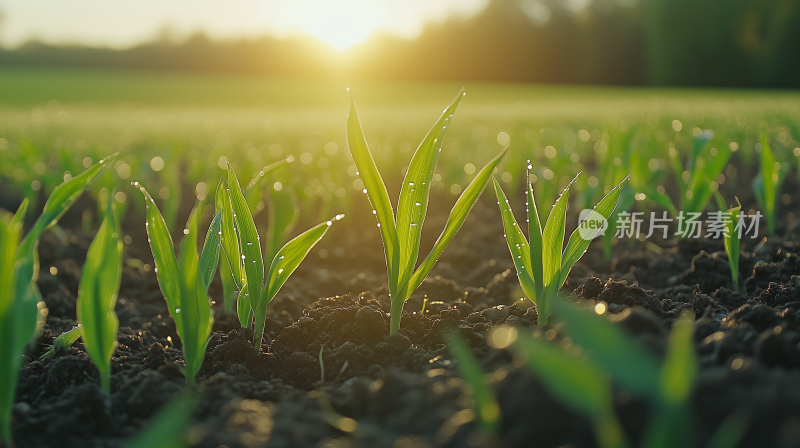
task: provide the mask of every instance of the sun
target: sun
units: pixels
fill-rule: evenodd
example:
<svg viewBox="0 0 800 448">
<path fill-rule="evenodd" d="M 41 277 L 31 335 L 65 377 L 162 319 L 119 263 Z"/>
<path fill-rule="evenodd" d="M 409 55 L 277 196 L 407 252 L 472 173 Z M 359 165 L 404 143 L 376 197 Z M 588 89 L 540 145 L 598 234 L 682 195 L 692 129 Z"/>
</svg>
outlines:
<svg viewBox="0 0 800 448">
<path fill-rule="evenodd" d="M 302 32 L 328 44 L 339 50 L 344 50 L 365 40 L 376 31 L 386 28 L 390 24 L 392 16 L 388 3 L 372 0 L 340 0 L 336 1 L 316 0 L 293 0 L 280 2 L 276 12 L 277 16 L 272 18 L 279 27 L 287 31 Z"/>
</svg>

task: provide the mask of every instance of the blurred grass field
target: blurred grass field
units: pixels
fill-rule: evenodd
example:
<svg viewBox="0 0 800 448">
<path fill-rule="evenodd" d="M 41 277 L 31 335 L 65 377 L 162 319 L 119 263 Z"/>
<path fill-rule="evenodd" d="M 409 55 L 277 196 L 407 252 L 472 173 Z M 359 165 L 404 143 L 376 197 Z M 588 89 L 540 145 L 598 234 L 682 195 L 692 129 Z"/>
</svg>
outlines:
<svg viewBox="0 0 800 448">
<path fill-rule="evenodd" d="M 295 162 L 275 181 L 295 187 L 301 200 L 326 204 L 320 213 L 327 214 L 330 207 L 347 209 L 351 197 L 361 189 L 345 141 L 345 123 L 351 87 L 370 147 L 392 193 L 417 144 L 462 86 L 453 83 L 363 82 L 292 80 L 240 75 L 29 68 L 0 70 L 0 156 L 3 178 L 22 194 L 33 198 L 39 189 L 51 190 L 67 171 L 75 173 L 107 154 L 120 151 L 115 177 L 109 176 L 94 189 L 115 187 L 127 192 L 131 181 L 138 180 L 165 199 L 212 192 L 227 160 L 247 179 L 265 165 L 290 156 Z M 511 148 L 497 176 L 506 184 L 521 183 L 527 158 L 533 160 L 536 178 L 563 184 L 581 169 L 602 186 L 608 183 L 600 171 L 604 158 L 635 150 L 649 165 L 654 181 L 664 178 L 670 145 L 682 149 L 702 131 L 712 130 L 712 145 L 736 145 L 739 161 L 752 166 L 760 132 L 767 133 L 779 158 L 796 166 L 800 134 L 800 92 L 592 87 L 502 84 L 466 84 L 467 95 L 447 133 L 436 180 L 442 190 L 456 195 L 475 171 L 508 142 Z M 195 192 L 179 192 L 182 183 L 196 186 Z"/>
</svg>

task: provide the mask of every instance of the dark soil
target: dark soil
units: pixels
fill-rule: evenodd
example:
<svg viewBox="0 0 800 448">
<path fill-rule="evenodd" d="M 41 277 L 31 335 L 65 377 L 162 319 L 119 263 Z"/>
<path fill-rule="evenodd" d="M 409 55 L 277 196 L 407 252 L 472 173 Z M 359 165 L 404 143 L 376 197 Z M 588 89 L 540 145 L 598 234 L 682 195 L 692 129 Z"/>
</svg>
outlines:
<svg viewBox="0 0 800 448">
<path fill-rule="evenodd" d="M 235 316 L 224 313 L 218 279 L 211 287 L 217 318 L 198 381 L 201 399 L 192 420 L 195 446 L 204 447 L 529 447 L 596 446 L 590 422 L 559 403 L 527 369 L 514 362 L 509 352 L 488 347 L 486 333 L 498 323 L 530 328 L 538 324 L 535 307 L 521 296 L 494 201 L 486 194 L 427 279 L 406 304 L 400 333 L 389 337 L 389 305 L 382 248 L 372 216 L 359 209 L 334 228 L 269 305 L 266 339 L 259 353 L 251 348 L 252 331 L 240 329 Z M 799 210 L 797 198 L 780 208 L 780 237 L 742 241 L 740 293 L 731 292 L 729 267 L 721 240 L 658 241 L 658 245 L 620 242 L 611 261 L 604 260 L 597 242 L 571 272 L 564 291 L 574 291 L 571 300 L 606 301 L 611 320 L 658 353 L 663 353 L 672 322 L 685 309 L 697 316 L 695 343 L 702 367 L 693 399 L 702 447 L 719 424 L 732 410 L 745 409 L 751 417 L 741 446 L 776 447 L 800 446 L 800 290 L 792 276 L 800 275 L 800 224 L 785 217 Z M 80 204 L 63 218 L 64 239 L 46 232 L 40 245 L 41 271 L 38 283 L 49 310 L 47 326 L 30 351 L 20 376 L 13 416 L 14 437 L 20 447 L 118 447 L 138 432 L 184 386 L 180 342 L 153 273 L 142 220 L 130 212 L 124 230 L 129 239 L 117 311 L 120 322 L 119 345 L 113 358 L 110 396 L 100 391 L 98 373 L 79 342 L 51 358 L 39 359 L 56 336 L 76 325 L 75 304 L 80 273 L 91 236 L 79 234 Z M 495 439 L 482 434 L 472 416 L 470 401 L 444 340 L 447 332 L 457 328 L 466 339 L 490 376 L 502 410 L 502 429 Z M 649 407 L 621 392 L 616 398 L 617 412 L 633 442 L 638 441 L 649 419 Z M 324 387 L 338 413 L 356 420 L 364 430 L 346 434 L 324 422 L 318 396 L 321 348 L 325 371 Z M 422 251 L 431 246 L 446 218 L 446 208 L 430 210 Z M 797 184 L 792 178 L 783 188 L 797 192 Z M 435 198 L 431 204 L 448 204 L 445 198 Z"/>
</svg>

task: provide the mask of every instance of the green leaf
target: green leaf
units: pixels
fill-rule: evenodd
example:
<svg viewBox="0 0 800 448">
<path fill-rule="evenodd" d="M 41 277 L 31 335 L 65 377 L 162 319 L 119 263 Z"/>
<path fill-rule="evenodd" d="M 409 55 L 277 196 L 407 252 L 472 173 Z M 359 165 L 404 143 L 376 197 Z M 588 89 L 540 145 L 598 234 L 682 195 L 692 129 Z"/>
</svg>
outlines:
<svg viewBox="0 0 800 448">
<path fill-rule="evenodd" d="M 74 344 L 82 335 L 82 329 L 80 324 L 71 330 L 62 333 L 54 340 L 54 344 L 43 354 L 39 358 L 40 360 L 52 357 L 55 353 L 66 350 Z"/>
<path fill-rule="evenodd" d="M 606 448 L 627 446 L 627 442 L 625 438 L 620 424 L 614 413 L 611 382 L 604 371 L 584 360 L 570 356 L 552 345 L 521 332 L 511 346 L 512 351 L 522 359 L 551 393 L 568 406 L 589 417 L 593 421 L 599 445 Z"/>
<path fill-rule="evenodd" d="M 200 369 L 213 322 L 210 305 L 202 277 L 199 273 L 199 260 L 197 248 L 197 243 L 199 212 L 200 207 L 196 205 L 190 215 L 181 245 L 180 258 L 180 270 L 181 308 L 175 310 L 175 314 L 181 315 L 181 326 L 177 329 L 182 342 L 186 369 L 185 373 L 187 381 L 192 383 L 196 374 Z"/>
<path fill-rule="evenodd" d="M 253 323 L 253 317 L 254 311 L 250 305 L 249 293 L 247 285 L 244 285 L 242 289 L 239 292 L 236 302 L 239 321 L 242 328 L 250 328 Z"/>
<path fill-rule="evenodd" d="M 557 276 L 562 264 L 562 253 L 565 228 L 566 213 L 568 202 L 569 190 L 573 183 L 578 179 L 577 175 L 567 186 L 558 198 L 551 211 L 545 225 L 542 238 L 543 242 L 543 279 L 544 285 L 548 285 L 558 280 Z"/>
<path fill-rule="evenodd" d="M 225 256 L 228 268 L 237 287 L 241 291 L 247 281 L 241 257 L 241 252 L 238 234 L 235 227 L 236 222 L 234 218 L 230 197 L 230 192 L 227 180 L 223 178 L 219 182 L 216 195 L 216 211 L 222 213 L 221 231 L 222 231 L 221 240 L 222 252 Z"/>
<path fill-rule="evenodd" d="M 694 385 L 698 370 L 698 363 L 693 341 L 694 320 L 690 313 L 684 313 L 679 319 L 675 321 L 670 335 L 668 348 L 661 372 L 661 387 L 662 399 L 668 403 L 684 403 L 689 397 Z"/>
<path fill-rule="evenodd" d="M 580 224 L 571 235 L 564 251 L 558 276 L 557 286 L 560 288 L 564 283 L 571 268 L 583 255 L 591 242 L 600 230 L 599 228 L 594 234 L 586 235 L 591 237 L 586 239 L 580 234 Z M 607 220 L 611 216 L 619 201 L 621 191 L 630 179 L 627 177 L 616 186 L 598 202 L 592 210 L 600 215 Z"/>
<path fill-rule="evenodd" d="M 71 178 L 56 187 L 48 198 L 41 214 L 30 231 L 25 237 L 20 245 L 17 253 L 19 259 L 34 249 L 43 231 L 57 222 L 60 218 L 80 196 L 85 189 L 116 159 L 118 152 L 101 160 L 87 169 L 79 175 Z"/>
<path fill-rule="evenodd" d="M 160 288 L 165 299 L 170 313 L 178 328 L 182 327 L 181 319 L 182 315 L 175 311 L 181 308 L 181 300 L 180 273 L 172 239 L 163 216 L 147 190 L 136 181 L 133 186 L 137 186 L 144 196 L 146 204 L 146 228 L 149 242 L 154 259 L 156 275 Z"/>
<path fill-rule="evenodd" d="M 411 277 L 410 284 L 405 290 L 407 295 L 414 291 L 422 282 L 428 274 L 446 247 L 454 237 L 466 218 L 470 210 L 481 194 L 492 176 L 494 170 L 503 158 L 507 150 L 507 146 L 494 158 L 483 167 L 458 198 L 449 215 L 445 226 L 430 252 Z"/>
<path fill-rule="evenodd" d="M 531 274 L 536 287 L 537 298 L 540 295 L 544 284 L 543 263 L 543 251 L 542 228 L 532 184 L 530 184 L 530 178 L 529 171 L 532 167 L 529 160 L 526 171 L 526 203 L 528 219 L 530 249 L 530 261 Z"/>
<path fill-rule="evenodd" d="M 413 155 L 403 181 L 398 203 L 396 228 L 400 250 L 400 285 L 405 284 L 413 273 L 417 261 L 421 236 L 421 230 L 427 213 L 429 194 L 445 132 L 460 102 L 466 94 L 462 89 L 452 103 L 446 108 Z"/>
<path fill-rule="evenodd" d="M 289 277 L 304 259 L 313 247 L 319 242 L 333 222 L 343 219 L 344 215 L 338 215 L 331 220 L 321 223 L 307 230 L 291 240 L 282 247 L 278 252 L 272 262 L 269 271 L 269 284 L 266 295 L 265 306 L 272 300 Z"/>
<path fill-rule="evenodd" d="M 777 185 L 780 179 L 780 172 L 775 167 L 776 160 L 770 146 L 766 133 L 762 131 L 761 136 L 761 152 L 760 154 L 761 174 L 763 186 L 763 204 L 767 220 L 769 235 L 773 236 L 775 233 L 775 222 L 774 217 L 777 192 Z"/>
<path fill-rule="evenodd" d="M 270 177 L 266 176 L 279 168 L 288 165 L 289 161 L 285 159 L 273 163 L 264 167 L 254 175 L 244 191 L 244 195 L 251 210 L 256 210 L 258 204 L 262 198 L 264 189 L 263 182 Z"/>
<path fill-rule="evenodd" d="M 641 397 L 657 398 L 658 380 L 660 373 L 659 363 L 652 353 L 642 346 L 623 330 L 603 317 L 591 311 L 580 310 L 562 301 L 554 301 L 553 305 L 556 315 L 563 320 L 566 332 L 590 357 L 595 364 L 606 372 L 622 387 Z"/>
<path fill-rule="evenodd" d="M 250 210 L 244 198 L 235 173 L 232 167 L 228 163 L 228 181 L 230 188 L 230 199 L 236 226 L 239 232 L 239 241 L 247 282 L 251 307 L 255 310 L 258 308 L 258 301 L 261 297 L 264 279 L 264 269 L 260 239 Z"/>
<path fill-rule="evenodd" d="M 347 123 L 347 136 L 348 146 L 364 185 L 369 200 L 376 214 L 384 246 L 389 280 L 390 293 L 396 298 L 400 269 L 400 250 L 395 221 L 394 212 L 385 185 L 367 145 L 354 103 L 351 98 L 351 105 Z"/>
<path fill-rule="evenodd" d="M 732 279 L 732 287 L 734 291 L 739 291 L 738 281 L 739 271 L 740 242 L 741 236 L 738 225 L 739 216 L 741 211 L 741 206 L 737 196 L 736 200 L 739 205 L 731 208 L 726 211 L 730 214 L 730 221 L 724 224 L 726 232 L 723 234 L 724 244 L 730 267 Z M 724 208 L 724 200 L 722 204 Z"/>
<path fill-rule="evenodd" d="M 221 237 L 222 212 L 217 212 L 214 216 L 207 232 L 199 262 L 199 267 L 205 289 L 207 291 L 212 281 L 217 268 L 220 255 Z"/>
<path fill-rule="evenodd" d="M 514 264 L 516 268 L 519 281 L 524 293 L 536 304 L 538 296 L 536 288 L 537 286 L 531 275 L 531 252 L 528 244 L 514 216 L 508 200 L 502 188 L 494 177 L 492 177 L 495 191 L 500 209 L 504 228 L 505 236 Z"/>
<path fill-rule="evenodd" d="M 193 412 L 197 407 L 200 400 L 193 390 L 187 388 L 165 406 L 152 418 L 151 422 L 144 426 L 144 430 L 123 446 L 127 448 L 184 448 L 190 446 L 188 428 L 191 422 Z"/>
<path fill-rule="evenodd" d="M 712 435 L 711 439 L 708 444 L 708 448 L 736 448 L 740 442 L 749 425 L 751 419 L 749 413 L 744 410 L 738 410 L 729 414 L 722 422 L 717 429 Z"/>
<path fill-rule="evenodd" d="M 480 364 L 465 341 L 455 332 L 449 339 L 450 351 L 458 361 L 458 370 L 460 375 L 470 387 L 476 415 L 482 427 L 492 434 L 498 434 L 500 427 L 500 409 L 494 393 L 491 387 L 487 382 Z"/>
<path fill-rule="evenodd" d="M 117 345 L 118 319 L 114 310 L 120 285 L 122 270 L 123 245 L 120 236 L 120 222 L 116 219 L 113 203 L 114 194 L 110 194 L 104 221 L 89 248 L 81 277 L 76 308 L 78 321 L 81 325 L 84 345 L 91 360 L 99 370 L 103 389 L 110 393 L 110 360 Z"/>
<path fill-rule="evenodd" d="M 4 285 L 0 290 L 0 316 L 4 315 L 15 300 L 15 288 L 12 286 L 15 282 L 15 270 L 16 254 L 22 231 L 22 222 L 28 206 L 28 200 L 24 199 L 13 218 L 7 219 L 4 216 L 0 218 L 0 225 L 4 226 L 0 230 L 0 285 Z"/>
</svg>

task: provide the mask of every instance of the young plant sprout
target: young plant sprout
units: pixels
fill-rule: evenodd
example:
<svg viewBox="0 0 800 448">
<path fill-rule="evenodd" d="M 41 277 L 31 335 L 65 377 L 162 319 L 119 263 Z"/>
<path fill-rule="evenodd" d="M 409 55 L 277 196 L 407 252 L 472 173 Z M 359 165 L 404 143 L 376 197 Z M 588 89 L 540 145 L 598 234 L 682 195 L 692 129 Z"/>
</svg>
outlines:
<svg viewBox="0 0 800 448">
<path fill-rule="evenodd" d="M 269 223 L 266 247 L 266 258 L 271 260 L 281 245 L 286 242 L 287 235 L 293 228 L 297 221 L 299 214 L 292 192 L 288 188 L 277 191 L 269 187 L 269 202 L 267 202 Z M 256 211 L 263 199 L 265 180 L 270 179 L 270 174 L 277 169 L 286 165 L 294 160 L 291 156 L 285 159 L 266 166 L 254 175 L 244 192 L 245 198 L 250 209 Z M 229 313 L 234 312 L 235 294 L 238 286 L 232 274 L 230 266 L 226 261 L 219 265 L 224 299 L 224 310 Z M 220 210 L 219 203 L 216 210 Z"/>
<path fill-rule="evenodd" d="M 494 170 L 505 154 L 506 148 L 482 168 L 460 196 L 453 207 L 443 230 L 430 252 L 415 271 L 418 257 L 422 227 L 427 211 L 430 190 L 445 132 L 456 109 L 465 94 L 462 90 L 444 112 L 423 140 L 412 157 L 401 188 L 396 217 L 383 180 L 368 147 L 355 106 L 352 100 L 347 125 L 347 136 L 348 146 L 364 185 L 364 189 L 377 217 L 384 248 L 387 267 L 391 310 L 390 334 L 399 331 L 404 303 L 423 281 L 441 254 L 460 228 L 472 207 L 482 193 Z"/>
<path fill-rule="evenodd" d="M 213 315 L 207 291 L 216 271 L 220 248 L 220 227 L 222 219 L 221 213 L 216 213 L 209 227 L 201 253 L 198 259 L 197 242 L 199 216 L 203 207 L 202 203 L 197 204 L 190 214 L 180 248 L 180 258 L 176 257 L 173 243 L 164 218 L 150 195 L 144 187 L 134 182 L 144 196 L 146 204 L 146 225 L 149 243 L 153 254 L 157 279 L 182 343 L 185 363 L 185 378 L 188 383 L 193 383 L 202 363 L 213 322 Z"/>
<path fill-rule="evenodd" d="M 775 209 L 778 195 L 782 184 L 785 179 L 789 167 L 788 163 L 782 165 L 776 161 L 775 157 L 766 135 L 763 131 L 761 135 L 760 168 L 760 173 L 753 179 L 752 188 L 759 203 L 764 207 L 767 222 L 768 232 L 770 236 L 775 236 Z"/>
<path fill-rule="evenodd" d="M 475 413 L 480 425 L 485 431 L 495 435 L 499 433 L 501 421 L 501 414 L 499 405 L 490 384 L 486 380 L 483 370 L 468 344 L 456 332 L 450 336 L 449 343 L 450 351 L 457 360 L 459 373 L 469 386 L 474 404 Z"/>
<path fill-rule="evenodd" d="M 646 159 L 642 160 L 638 151 L 632 151 L 631 156 L 631 167 L 634 174 L 634 185 L 638 191 L 643 192 L 676 219 L 682 213 L 700 213 L 704 211 L 712 197 L 718 188 L 717 179 L 727 165 L 732 153 L 731 149 L 726 145 L 716 148 L 709 145 L 713 134 L 708 131 L 694 138 L 685 165 L 681 159 L 680 151 L 674 147 L 669 148 L 669 159 L 678 189 L 679 196 L 675 202 L 663 189 L 659 189 L 652 180 L 653 174 Z"/>
<path fill-rule="evenodd" d="M 65 213 L 84 191 L 104 170 L 116 158 L 115 154 L 90 167 L 82 173 L 65 181 L 54 189 L 44 206 L 41 214 L 27 235 L 21 241 L 22 223 L 29 203 L 25 199 L 13 217 L 0 216 L 0 338 L 3 342 L 0 346 L 0 441 L 9 446 L 13 446 L 10 421 L 19 371 L 25 346 L 33 338 L 44 323 L 46 310 L 36 283 L 38 272 L 38 241 L 44 231 L 57 223 L 58 219 Z"/>
<path fill-rule="evenodd" d="M 508 347 L 529 365 L 553 395 L 577 411 L 586 415 L 592 420 L 599 446 L 606 448 L 630 446 L 614 412 L 612 383 L 651 404 L 653 412 L 640 446 L 649 447 L 695 446 L 696 434 L 690 400 L 699 368 L 693 340 L 694 321 L 690 313 L 684 313 L 673 325 L 665 358 L 659 363 L 658 358 L 617 326 L 596 313 L 605 313 L 605 308 L 595 308 L 595 312 L 580 310 L 565 303 L 557 302 L 554 307 L 557 316 L 563 319 L 565 332 L 584 355 L 576 355 L 577 351 L 568 352 L 520 330 L 506 326 L 497 328 L 490 337 L 490 342 L 497 348 Z M 721 424 L 712 438 L 715 447 L 735 447 L 743 434 L 746 420 L 741 413 L 733 412 Z"/>
<path fill-rule="evenodd" d="M 65 351 L 81 337 L 82 329 L 80 324 L 71 330 L 64 332 L 55 339 L 53 344 L 45 353 L 41 355 L 39 359 L 45 359 L 53 356 L 58 352 Z"/>
<path fill-rule="evenodd" d="M 571 235 L 566 247 L 562 253 L 569 189 L 577 179 L 577 175 L 567 186 L 556 201 L 543 228 L 540 219 L 534 196 L 532 184 L 528 183 L 527 192 L 527 218 L 530 242 L 526 239 L 515 218 L 508 200 L 499 183 L 494 179 L 494 186 L 501 212 L 507 243 L 518 274 L 518 278 L 523 291 L 535 304 L 537 308 L 539 325 L 545 325 L 551 312 L 551 303 L 564 283 L 571 268 L 584 254 L 593 238 L 601 231 L 600 227 L 582 230 L 580 225 Z M 601 220 L 606 221 L 616 207 L 622 190 L 628 182 L 627 176 L 597 203 L 585 220 Z"/>
<path fill-rule="evenodd" d="M 114 195 L 110 194 L 104 219 L 88 251 L 80 282 L 76 307 L 78 320 L 81 325 L 81 335 L 88 355 L 100 372 L 102 390 L 110 394 L 111 358 L 116 347 L 119 323 L 115 310 L 115 306 L 120 285 L 122 269 L 122 256 L 123 246 L 121 236 L 120 224 L 115 215 L 113 200 Z"/>
<path fill-rule="evenodd" d="M 739 251 L 742 228 L 739 224 L 739 217 L 742 205 L 736 197 L 736 201 L 739 205 L 736 207 L 731 207 L 726 211 L 730 218 L 723 223 L 725 228 L 723 234 L 724 245 L 731 271 L 732 285 L 733 290 L 739 292 L 739 261 L 740 251 Z M 723 197 L 718 194 L 717 199 L 720 210 L 724 210 L 726 207 Z"/>
<path fill-rule="evenodd" d="M 334 221 L 342 219 L 344 215 L 338 215 L 305 231 L 284 245 L 271 259 L 265 284 L 264 262 L 260 240 L 250 208 L 242 191 L 233 168 L 228 163 L 228 178 L 221 180 L 217 190 L 216 203 L 218 212 L 221 216 L 221 227 L 222 249 L 236 285 L 240 292 L 237 302 L 237 310 L 241 326 L 249 327 L 254 320 L 254 336 L 253 345 L 256 350 L 260 349 L 266 321 L 267 306 L 310 251 L 325 234 Z"/>
</svg>

